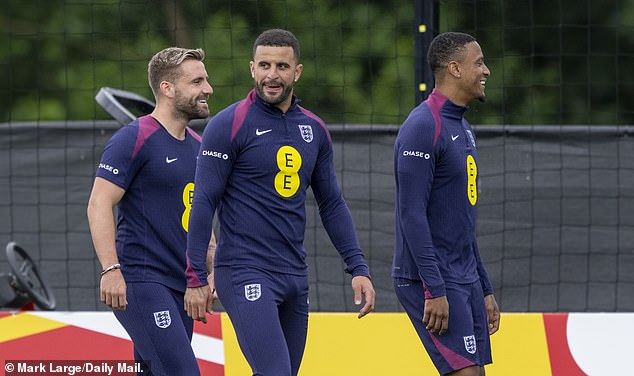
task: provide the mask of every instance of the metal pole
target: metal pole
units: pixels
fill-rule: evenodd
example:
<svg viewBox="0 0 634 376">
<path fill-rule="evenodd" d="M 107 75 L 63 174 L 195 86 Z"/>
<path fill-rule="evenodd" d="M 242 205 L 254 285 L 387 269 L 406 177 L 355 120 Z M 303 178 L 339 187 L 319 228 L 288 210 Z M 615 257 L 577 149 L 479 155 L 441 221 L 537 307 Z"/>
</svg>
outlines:
<svg viewBox="0 0 634 376">
<path fill-rule="evenodd" d="M 439 33 L 439 0 L 414 0 L 415 4 L 415 66 L 416 86 L 415 103 L 419 104 L 430 94 L 434 86 L 434 82 L 433 75 L 427 61 L 426 56 L 429 45 L 434 37 Z"/>
</svg>

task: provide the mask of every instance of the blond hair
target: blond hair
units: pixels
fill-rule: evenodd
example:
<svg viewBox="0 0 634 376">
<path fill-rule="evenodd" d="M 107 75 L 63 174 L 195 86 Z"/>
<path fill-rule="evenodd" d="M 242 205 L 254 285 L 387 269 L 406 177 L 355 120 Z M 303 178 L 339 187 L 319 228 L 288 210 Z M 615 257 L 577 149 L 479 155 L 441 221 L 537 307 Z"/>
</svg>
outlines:
<svg viewBox="0 0 634 376">
<path fill-rule="evenodd" d="M 179 69 L 180 65 L 186 60 L 192 59 L 200 61 L 204 60 L 205 54 L 202 49 L 188 49 L 177 47 L 168 47 L 155 54 L 150 60 L 148 64 L 148 81 L 153 93 L 155 97 L 158 97 L 160 83 L 163 81 L 175 82 L 181 73 Z"/>
</svg>

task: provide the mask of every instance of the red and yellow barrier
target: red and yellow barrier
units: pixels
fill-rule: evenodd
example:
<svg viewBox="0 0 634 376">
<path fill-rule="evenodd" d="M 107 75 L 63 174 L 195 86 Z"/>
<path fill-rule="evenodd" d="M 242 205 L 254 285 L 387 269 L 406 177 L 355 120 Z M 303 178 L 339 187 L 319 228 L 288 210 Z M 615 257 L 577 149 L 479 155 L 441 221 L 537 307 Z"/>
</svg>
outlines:
<svg viewBox="0 0 634 376">
<path fill-rule="evenodd" d="M 502 315 L 500 331 L 492 337 L 494 364 L 487 366 L 487 376 L 567 376 L 628 374 L 627 360 L 631 357 L 630 344 L 634 334 L 634 314 L 598 313 L 545 314 L 535 313 L 506 313 Z M 306 351 L 300 372 L 300 376 L 399 375 L 432 375 L 437 374 L 405 314 L 399 313 L 374 313 L 360 320 L 352 313 L 311 313 Z M 110 312 L 31 312 L 0 312 L 0 366 L 9 360 L 132 360 L 132 345 L 126 333 Z M 196 323 L 193 345 L 203 376 L 238 376 L 251 375 L 250 370 L 239 349 L 231 323 L 225 313 L 208 316 L 208 325 Z"/>
</svg>

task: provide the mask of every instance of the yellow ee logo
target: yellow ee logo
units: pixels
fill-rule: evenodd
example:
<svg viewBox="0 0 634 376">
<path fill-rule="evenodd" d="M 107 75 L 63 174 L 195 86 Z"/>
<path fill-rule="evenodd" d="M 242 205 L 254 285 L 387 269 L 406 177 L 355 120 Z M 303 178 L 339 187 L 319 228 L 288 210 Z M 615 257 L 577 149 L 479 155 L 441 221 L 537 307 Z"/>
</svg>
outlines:
<svg viewBox="0 0 634 376">
<path fill-rule="evenodd" d="M 194 183 L 190 182 L 185 187 L 183 191 L 182 198 L 183 203 L 185 207 L 185 209 L 182 215 L 181 221 L 183 229 L 188 233 L 188 226 L 189 220 L 193 199 Z"/>
<path fill-rule="evenodd" d="M 468 198 L 472 206 L 476 205 L 477 199 L 477 183 L 476 185 L 477 177 L 477 167 L 474 159 L 472 155 L 468 155 L 466 160 L 467 174 L 467 192 Z"/>
<path fill-rule="evenodd" d="M 276 174 L 274 183 L 276 191 L 283 197 L 291 197 L 297 192 L 300 186 L 300 178 L 298 172 L 302 164 L 302 159 L 300 153 L 294 148 L 290 146 L 283 146 L 278 150 L 276 158 L 278 168 L 280 171 Z"/>
</svg>

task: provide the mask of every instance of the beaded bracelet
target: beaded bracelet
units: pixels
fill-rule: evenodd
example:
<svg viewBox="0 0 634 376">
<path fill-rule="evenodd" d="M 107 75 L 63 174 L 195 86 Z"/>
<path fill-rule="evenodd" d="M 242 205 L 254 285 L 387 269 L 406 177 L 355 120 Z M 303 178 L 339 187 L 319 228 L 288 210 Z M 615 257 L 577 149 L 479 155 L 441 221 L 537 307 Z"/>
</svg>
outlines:
<svg viewBox="0 0 634 376">
<path fill-rule="evenodd" d="M 122 266 L 118 263 L 116 264 L 114 264 L 108 267 L 101 272 L 101 276 L 102 276 L 107 273 L 111 271 L 116 269 L 120 269 L 121 267 Z"/>
</svg>

